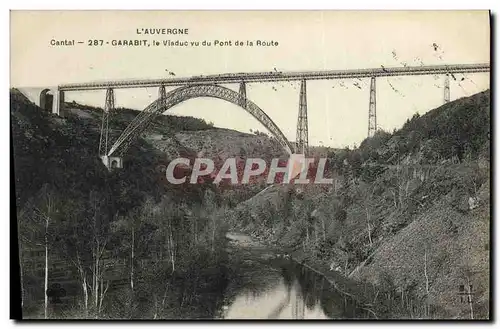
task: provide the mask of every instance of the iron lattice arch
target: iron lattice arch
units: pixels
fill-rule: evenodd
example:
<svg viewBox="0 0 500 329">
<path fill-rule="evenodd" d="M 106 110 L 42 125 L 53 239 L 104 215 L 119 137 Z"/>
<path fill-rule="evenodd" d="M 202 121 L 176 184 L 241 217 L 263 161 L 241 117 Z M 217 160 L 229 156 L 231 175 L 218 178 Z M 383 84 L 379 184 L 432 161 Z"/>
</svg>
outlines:
<svg viewBox="0 0 500 329">
<path fill-rule="evenodd" d="M 292 146 L 278 127 L 267 114 L 254 103 L 246 98 L 244 94 L 239 93 L 223 86 L 208 84 L 203 84 L 199 85 L 191 85 L 178 88 L 167 93 L 160 93 L 160 97 L 144 109 L 126 128 L 109 150 L 108 156 L 117 155 L 123 155 L 140 134 L 145 131 L 157 115 L 164 113 L 176 105 L 192 98 L 205 97 L 209 97 L 221 99 L 242 107 L 269 130 L 277 140 L 282 147 L 290 154 L 292 154 Z"/>
</svg>

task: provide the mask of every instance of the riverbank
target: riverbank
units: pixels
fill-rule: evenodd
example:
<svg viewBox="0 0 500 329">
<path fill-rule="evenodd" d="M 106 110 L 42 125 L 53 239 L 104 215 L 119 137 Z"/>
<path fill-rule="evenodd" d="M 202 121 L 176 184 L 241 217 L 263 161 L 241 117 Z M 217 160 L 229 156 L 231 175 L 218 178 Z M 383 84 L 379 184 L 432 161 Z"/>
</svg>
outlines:
<svg viewBox="0 0 500 329">
<path fill-rule="evenodd" d="M 264 243 L 253 238 L 247 234 L 239 232 L 229 232 L 225 235 L 228 240 L 229 265 L 234 266 L 239 278 L 234 281 L 242 280 L 245 282 L 234 282 L 232 287 L 226 291 L 224 307 L 230 316 L 247 318 L 292 319 L 348 319 L 379 318 L 376 310 L 360 296 L 356 295 L 361 289 L 353 289 L 352 283 L 337 276 L 326 274 L 302 261 L 294 255 L 289 255 L 274 246 L 269 246 Z"/>
<path fill-rule="evenodd" d="M 348 278 L 335 271 L 330 270 L 329 264 L 312 257 L 308 257 L 306 253 L 302 252 L 293 252 L 290 254 L 276 246 L 268 245 L 264 242 L 260 241 L 248 234 L 240 232 L 227 232 L 226 237 L 229 241 L 229 246 L 238 248 L 240 252 L 251 254 L 254 257 L 258 257 L 263 260 L 273 260 L 277 265 L 280 260 L 285 264 L 290 261 L 304 267 L 322 277 L 337 291 L 342 295 L 355 301 L 358 306 L 373 315 L 373 317 L 378 318 L 380 313 L 387 313 L 386 307 L 381 304 L 377 304 L 377 288 L 368 283 L 361 283 Z"/>
<path fill-rule="evenodd" d="M 381 304 L 376 305 L 378 292 L 377 287 L 369 283 L 361 282 L 346 277 L 330 267 L 330 265 L 326 262 L 310 256 L 303 252 L 293 252 L 291 255 L 291 259 L 296 262 L 322 276 L 338 291 L 347 296 L 354 299 L 377 317 L 377 312 L 386 312 L 387 311 Z"/>
</svg>

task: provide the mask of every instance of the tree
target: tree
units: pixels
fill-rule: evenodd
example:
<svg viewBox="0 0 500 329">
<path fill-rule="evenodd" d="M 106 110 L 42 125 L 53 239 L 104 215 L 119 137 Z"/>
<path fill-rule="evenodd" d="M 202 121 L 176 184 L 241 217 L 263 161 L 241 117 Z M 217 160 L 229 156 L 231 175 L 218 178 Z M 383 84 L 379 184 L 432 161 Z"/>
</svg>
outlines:
<svg viewBox="0 0 500 329">
<path fill-rule="evenodd" d="M 103 210 L 104 200 L 97 192 L 91 191 L 89 195 L 90 211 L 90 218 L 92 225 L 92 255 L 93 263 L 92 272 L 93 274 L 92 283 L 94 302 L 95 316 L 98 317 L 100 312 L 100 305 L 102 305 L 102 300 L 109 286 L 109 281 L 104 289 L 104 269 L 102 266 L 103 257 L 110 237 L 109 236 L 107 226 L 108 222 Z"/>
<path fill-rule="evenodd" d="M 138 248 L 138 246 L 147 247 L 153 235 L 143 231 L 145 227 L 148 223 L 154 223 L 153 219 L 155 208 L 154 200 L 151 197 L 145 200 L 142 206 L 135 208 L 128 213 L 127 216 L 120 216 L 113 222 L 111 228 L 113 233 L 120 237 L 121 242 L 120 247 L 124 249 L 125 254 L 128 254 L 129 260 L 129 283 L 132 294 L 134 293 L 137 261 L 137 255 L 144 251 Z"/>
<path fill-rule="evenodd" d="M 75 267 L 78 273 L 82 290 L 83 303 L 85 316 L 87 316 L 92 308 L 97 319 L 101 311 L 104 299 L 109 287 L 109 282 L 104 282 L 105 268 L 104 264 L 105 254 L 109 247 L 108 243 L 111 239 L 109 232 L 109 222 L 107 216 L 103 210 L 106 204 L 101 194 L 96 191 L 90 191 L 87 199 L 67 199 L 61 207 L 62 218 L 58 224 L 59 230 L 56 240 L 56 244 L 61 252 Z"/>
<path fill-rule="evenodd" d="M 53 222 L 58 211 L 59 201 L 56 194 L 48 184 L 45 184 L 32 199 L 28 200 L 24 208 L 20 213 L 19 219 L 21 251 L 26 248 L 43 248 L 44 252 L 44 318 L 49 319 L 48 298 L 47 293 L 48 289 L 49 269 L 49 265 L 50 259 L 49 254 L 51 245 L 55 234 L 53 226 Z M 21 264 L 23 260 L 21 253 Z M 24 287 L 23 289 L 23 295 L 24 298 Z M 23 287 L 23 282 L 20 283 Z"/>
<path fill-rule="evenodd" d="M 175 273 L 177 243 L 175 234 L 177 222 L 181 222 L 184 218 L 183 214 L 184 212 L 184 207 L 173 202 L 168 196 L 164 196 L 162 200 L 157 205 L 149 204 L 147 208 L 151 211 L 148 220 L 155 228 L 153 235 L 151 237 L 159 246 L 162 251 L 165 250 L 169 258 L 171 266 L 171 273 Z"/>
<path fill-rule="evenodd" d="M 89 266 L 92 262 L 90 258 L 91 252 L 91 234 L 88 229 L 88 224 L 86 220 L 87 204 L 80 201 L 72 200 L 67 200 L 63 208 L 64 218 L 59 225 L 59 234 L 56 241 L 57 250 L 61 250 L 65 258 L 73 264 L 77 271 L 80 279 L 80 284 L 82 288 L 82 293 L 85 318 L 88 314 L 89 306 L 89 289 L 88 278 Z"/>
<path fill-rule="evenodd" d="M 20 269 L 21 296 L 21 307 L 24 308 L 24 302 L 26 297 L 25 293 L 24 278 L 24 272 L 23 274 L 24 267 L 23 262 L 24 264 L 24 258 L 25 250 L 30 248 L 26 246 L 31 242 L 28 234 L 27 233 L 28 229 L 27 224 L 29 220 L 23 208 L 17 215 L 18 234 L 18 238 Z"/>
<path fill-rule="evenodd" d="M 348 160 L 353 172 L 353 176 L 357 178 L 358 177 L 361 175 L 362 171 L 362 166 L 361 168 L 362 162 L 362 160 L 361 155 L 359 151 L 354 151 L 350 153 L 349 160 Z"/>
<path fill-rule="evenodd" d="M 208 215 L 210 222 L 209 224 L 211 228 L 211 243 L 212 247 L 211 248 L 213 254 L 215 250 L 215 243 L 216 239 L 215 237 L 217 226 L 217 217 L 214 211 L 216 207 L 215 200 L 215 193 L 210 190 L 206 190 L 204 196 L 203 202 L 203 206 L 204 210 Z"/>
<path fill-rule="evenodd" d="M 362 192 L 363 202 L 365 210 L 367 231 L 368 239 L 370 247 L 374 246 L 373 245 L 372 236 L 372 222 L 371 224 L 372 216 L 373 192 L 375 188 L 375 186 L 374 185 L 371 189 L 367 186 L 365 187 L 359 187 Z"/>
</svg>

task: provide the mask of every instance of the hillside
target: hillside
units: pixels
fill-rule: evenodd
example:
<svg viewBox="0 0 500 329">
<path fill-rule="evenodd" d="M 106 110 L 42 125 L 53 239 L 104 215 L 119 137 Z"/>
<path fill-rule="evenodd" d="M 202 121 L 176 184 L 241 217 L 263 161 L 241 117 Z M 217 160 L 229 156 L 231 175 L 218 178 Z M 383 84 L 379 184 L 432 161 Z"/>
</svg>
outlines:
<svg viewBox="0 0 500 329">
<path fill-rule="evenodd" d="M 226 129 L 218 129 L 198 118 L 161 115 L 157 117 L 148 129 L 126 154 L 124 161 L 125 169 L 117 173 L 108 174 L 97 155 L 102 110 L 73 102 L 67 103 L 64 118 L 59 118 L 41 111 L 18 91 L 11 90 L 12 127 L 14 144 L 18 202 L 23 201 L 42 186 L 44 178 L 51 177 L 56 188 L 82 191 L 84 194 L 89 187 L 73 187 L 73 185 L 84 184 L 100 186 L 104 178 L 117 180 L 121 179 L 137 187 L 137 193 L 159 196 L 164 186 L 158 172 L 158 166 L 178 157 L 195 158 L 198 154 L 216 161 L 224 161 L 227 157 L 242 156 L 242 158 L 265 155 L 269 157 L 285 155 L 277 143 L 264 134 L 247 134 Z M 110 140 L 115 139 L 139 112 L 119 107 L 110 118 Z M 250 187 L 248 191 L 243 191 L 238 200 L 245 199 L 258 192 L 258 187 Z M 37 167 L 36 160 L 46 165 Z M 144 197 L 135 198 L 138 203 Z M 87 181 L 82 181 L 80 177 L 86 177 Z"/>
<path fill-rule="evenodd" d="M 192 156 L 202 152 L 204 157 L 215 159 L 219 157 L 224 160 L 228 157 L 241 156 L 245 157 L 267 155 L 284 155 L 282 148 L 263 133 L 249 134 L 227 129 L 217 128 L 201 119 L 189 117 L 170 115 L 161 115 L 156 117 L 150 127 L 143 133 L 142 138 L 161 151 L 167 153 L 171 159 L 178 156 Z M 100 123 L 101 110 L 76 103 L 68 103 L 65 116 L 79 119 L 84 122 Z M 113 128 L 114 138 L 128 125 L 139 112 L 123 108 L 117 108 L 109 121 Z M 94 129 L 101 127 L 97 125 Z"/>
<path fill-rule="evenodd" d="M 95 239 L 106 237 L 107 250 L 117 256 L 129 260 L 131 248 L 138 257 L 150 257 L 152 245 L 169 260 L 149 274 L 146 291 L 165 291 L 157 275 L 188 283 L 193 267 L 205 281 L 205 271 L 213 271 L 223 256 L 224 233 L 227 228 L 245 231 L 324 274 L 367 303 L 372 303 L 380 317 L 405 318 L 485 318 L 489 317 L 490 133 L 490 98 L 489 91 L 448 103 L 421 116 L 417 114 L 400 129 L 391 133 L 380 131 L 373 137 L 363 141 L 357 149 L 330 150 L 316 147 L 315 154 L 328 153 L 328 171 L 333 172 L 334 185 L 300 187 L 274 185 L 263 190 L 265 183 L 221 189 L 211 184 L 188 184 L 176 187 L 164 183 L 164 174 L 157 168 L 178 156 L 192 158 L 199 156 L 220 160 L 233 156 L 250 157 L 266 157 L 283 156 L 283 152 L 272 139 L 261 133 L 248 134 L 217 128 L 198 119 L 186 117 L 158 116 L 149 129 L 134 143 L 125 156 L 123 169 L 109 173 L 97 156 L 101 109 L 68 102 L 66 115 L 62 118 L 43 112 L 15 90 L 11 90 L 11 115 L 14 152 L 17 210 L 22 240 L 34 229 L 44 229 L 37 220 L 40 209 L 50 211 L 56 206 L 52 219 L 57 224 L 51 229 L 50 245 L 55 250 L 73 252 L 62 256 L 75 261 L 75 255 L 86 255 L 88 280 L 92 279 L 92 267 L 97 258 L 93 251 Z M 136 115 L 136 111 L 120 108 L 109 121 L 113 140 Z M 27 280 L 42 286 L 41 276 L 26 274 Z M 464 301 L 464 294 L 472 286 L 472 303 Z M 89 231 L 89 223 L 99 221 L 103 226 Z M 217 286 L 222 277 L 208 277 Z M 148 302 L 155 303 L 160 296 L 153 294 Z M 176 290 L 172 297 L 183 294 L 183 290 Z M 21 244 L 21 253 L 29 247 Z M 29 242 L 40 246 L 40 240 Z"/>
<path fill-rule="evenodd" d="M 142 134 L 140 143 L 142 150 L 148 153 L 146 157 L 156 153 L 155 165 L 148 164 L 146 168 L 157 170 L 158 166 L 164 165 L 174 158 L 183 157 L 193 160 L 196 156 L 211 159 L 217 164 L 222 164 L 228 157 L 239 157 L 243 159 L 257 157 L 269 160 L 275 157 L 286 157 L 286 153 L 274 139 L 263 133 L 256 132 L 252 134 L 244 133 L 228 129 L 216 128 L 200 119 L 189 117 L 161 115 L 156 117 L 147 130 Z M 92 129 L 97 132 L 100 126 L 101 110 L 76 103 L 67 104 L 66 116 L 86 125 L 91 124 L 84 129 Z M 264 188 L 265 184 L 240 186 L 229 189 L 218 189 L 216 195 L 217 202 L 230 206 L 234 206 L 239 202 L 249 198 Z M 110 120 L 112 140 L 118 136 L 139 112 L 130 109 L 118 108 Z M 135 159 L 125 160 L 125 166 L 129 163 L 138 163 Z M 181 191 L 186 191 L 184 184 Z M 212 189 L 212 184 L 206 184 Z"/>
<path fill-rule="evenodd" d="M 222 293 L 226 283 L 225 221 L 222 215 L 227 207 L 249 197 L 257 186 L 242 187 L 235 193 L 228 195 L 210 183 L 175 185 L 165 183 L 165 174 L 157 168 L 177 156 L 194 157 L 201 151 L 190 148 L 190 138 L 177 139 L 176 134 L 188 134 L 203 130 L 210 136 L 214 134 L 212 150 L 222 149 L 236 132 L 228 131 L 221 133 L 215 128 L 201 120 L 187 117 L 158 116 L 147 132 L 132 145 L 124 157 L 124 168 L 109 172 L 97 155 L 101 110 L 76 103 L 66 103 L 68 110 L 62 118 L 41 110 L 14 88 L 10 93 L 11 128 L 13 144 L 17 227 L 24 317 L 39 318 L 47 317 L 92 318 L 145 318 L 214 317 L 222 301 L 213 299 L 212 291 Z M 44 304 L 45 291 L 53 284 L 61 284 L 66 290 L 70 303 L 58 311 Z M 118 109 L 110 120 L 111 140 L 138 114 L 130 109 Z M 247 135 L 248 144 L 242 145 L 248 153 L 256 152 L 253 147 L 273 148 L 275 143 L 267 137 Z M 189 301 L 180 303 L 189 294 Z M 48 272 L 48 282 L 43 280 Z"/>
<path fill-rule="evenodd" d="M 363 142 L 358 149 L 347 149 L 329 153 L 330 168 L 336 172 L 335 184 L 325 191 L 311 189 L 300 193 L 293 188 L 277 187 L 265 191 L 239 205 L 233 213 L 233 224 L 256 237 L 287 250 L 296 258 L 326 272 L 339 273 L 361 282 L 371 283 L 391 310 L 391 317 L 432 318 L 487 318 L 489 313 L 489 293 L 490 153 L 490 95 L 488 91 L 448 103 L 421 116 L 417 114 L 400 129 L 392 133 L 380 132 Z M 465 297 L 458 295 L 472 285 L 472 303 L 464 302 Z"/>
</svg>

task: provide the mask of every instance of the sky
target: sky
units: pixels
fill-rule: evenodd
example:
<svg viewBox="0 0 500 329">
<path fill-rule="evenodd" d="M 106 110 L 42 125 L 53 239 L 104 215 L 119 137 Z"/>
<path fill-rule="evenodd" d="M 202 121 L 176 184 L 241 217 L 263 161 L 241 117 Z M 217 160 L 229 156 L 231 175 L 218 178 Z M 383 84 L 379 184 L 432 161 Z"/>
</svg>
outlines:
<svg viewBox="0 0 500 329">
<path fill-rule="evenodd" d="M 485 11 L 220 11 L 11 11 L 11 87 L 44 87 L 67 83 L 101 80 L 141 79 L 171 77 L 171 71 L 178 77 L 237 72 L 295 71 L 370 68 L 426 65 L 486 63 L 490 61 L 490 37 L 489 14 Z M 360 81 L 356 79 L 307 81 L 307 97 L 309 128 L 309 144 L 341 147 L 358 145 L 367 136 L 369 97 L 369 78 Z M 389 131 L 399 127 L 416 112 L 422 114 L 443 104 L 444 76 L 377 78 L 377 123 L 379 128 Z M 299 82 L 247 83 L 247 96 L 270 116 L 291 142 L 295 140 L 299 100 Z M 251 130 L 267 131 L 260 123 L 238 106 L 217 99 L 199 98 L 184 102 L 169 110 L 169 114 L 194 116 L 213 122 L 215 126 L 247 132 Z M 137 47 L 87 46 L 88 39 L 109 41 L 139 39 L 158 40 L 211 41 L 212 47 Z M 450 84 L 451 100 L 489 89 L 489 73 L 467 74 L 457 74 Z M 157 88 L 115 90 L 116 105 L 142 110 L 158 96 Z M 104 107 L 105 91 L 66 93 L 66 100 Z M 215 47 L 214 40 L 227 41 L 277 41 L 278 47 Z M 189 29 L 189 35 L 138 35 L 136 30 L 142 28 Z M 73 46 L 51 46 L 52 39 L 85 41 Z M 237 92 L 239 85 L 226 85 Z"/>
</svg>

